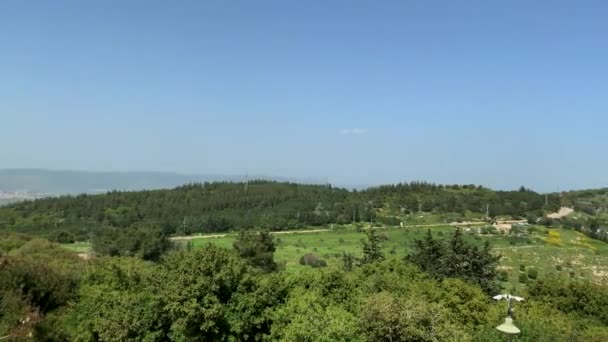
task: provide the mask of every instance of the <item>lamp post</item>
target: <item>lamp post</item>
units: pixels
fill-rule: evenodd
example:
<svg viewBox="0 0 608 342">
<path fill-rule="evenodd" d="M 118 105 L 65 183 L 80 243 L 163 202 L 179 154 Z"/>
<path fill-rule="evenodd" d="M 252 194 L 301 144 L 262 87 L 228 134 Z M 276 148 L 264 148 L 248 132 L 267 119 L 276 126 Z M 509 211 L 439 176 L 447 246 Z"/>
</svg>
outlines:
<svg viewBox="0 0 608 342">
<path fill-rule="evenodd" d="M 496 329 L 506 335 L 509 341 L 511 341 L 512 337 L 521 333 L 520 329 L 514 325 L 513 320 L 513 311 L 511 303 L 511 300 L 521 301 L 525 300 L 523 298 L 515 296 L 508 294 L 503 295 L 499 295 L 492 297 L 496 300 L 500 300 L 505 299 L 507 302 L 507 316 L 505 319 L 504 323 L 496 327 Z"/>
</svg>

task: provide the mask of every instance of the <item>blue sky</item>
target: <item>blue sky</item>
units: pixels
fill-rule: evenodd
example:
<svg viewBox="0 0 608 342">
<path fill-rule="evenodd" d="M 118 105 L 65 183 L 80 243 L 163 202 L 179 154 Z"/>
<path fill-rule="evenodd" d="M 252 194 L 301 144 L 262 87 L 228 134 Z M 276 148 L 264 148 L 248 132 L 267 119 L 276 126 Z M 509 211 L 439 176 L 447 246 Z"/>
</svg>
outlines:
<svg viewBox="0 0 608 342">
<path fill-rule="evenodd" d="M 0 3 L 0 168 L 28 167 L 62 169 L 124 171 L 136 170 L 193 173 L 257 174 L 324 179 L 340 184 L 372 184 L 417 180 L 445 183 L 476 183 L 501 189 L 524 185 L 543 191 L 574 188 L 608 186 L 608 3 L 604 1 L 153 1 L 8 1 Z"/>
</svg>

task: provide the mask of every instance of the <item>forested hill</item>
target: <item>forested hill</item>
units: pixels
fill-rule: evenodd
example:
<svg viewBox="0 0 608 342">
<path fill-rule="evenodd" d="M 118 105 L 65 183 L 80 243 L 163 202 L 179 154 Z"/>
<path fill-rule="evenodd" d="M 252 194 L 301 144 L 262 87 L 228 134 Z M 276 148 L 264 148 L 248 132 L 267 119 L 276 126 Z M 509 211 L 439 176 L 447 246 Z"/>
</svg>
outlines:
<svg viewBox="0 0 608 342">
<path fill-rule="evenodd" d="M 169 190 L 157 190 L 130 192 L 110 192 L 105 194 L 69 196 L 42 199 L 14 204 L 0 209 L 0 229 L 27 232 L 45 236 L 54 232 L 67 230 L 77 238 L 86 238 L 92 231 L 103 226 L 126 227 L 136 224 L 156 226 L 168 234 L 186 234 L 204 232 L 218 232 L 256 227 L 275 230 L 290 229 L 334 223 L 345 223 L 385 219 L 393 215 L 420 211 L 446 213 L 463 213 L 467 212 L 485 213 L 489 206 L 490 215 L 524 216 L 532 211 L 542 215 L 542 210 L 553 210 L 559 207 L 559 196 L 549 196 L 547 205 L 545 196 L 523 188 L 516 191 L 495 191 L 471 185 L 459 186 L 446 186 L 423 183 L 413 183 L 383 186 L 360 191 L 351 191 L 324 185 L 306 185 L 282 182 L 254 181 L 246 183 L 222 182 L 186 185 Z"/>
<path fill-rule="evenodd" d="M 562 200 L 563 204 L 572 207 L 577 211 L 584 212 L 590 215 L 608 214 L 608 188 L 603 188 L 601 189 L 591 189 L 574 191 L 570 191 L 562 194 Z"/>
</svg>

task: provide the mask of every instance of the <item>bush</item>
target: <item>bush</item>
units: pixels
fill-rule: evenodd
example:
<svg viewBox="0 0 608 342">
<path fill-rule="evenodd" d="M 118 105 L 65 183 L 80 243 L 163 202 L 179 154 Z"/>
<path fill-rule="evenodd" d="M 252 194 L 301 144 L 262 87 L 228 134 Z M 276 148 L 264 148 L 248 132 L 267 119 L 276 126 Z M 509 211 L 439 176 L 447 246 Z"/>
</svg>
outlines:
<svg viewBox="0 0 608 342">
<path fill-rule="evenodd" d="M 520 273 L 518 279 L 520 283 L 526 283 L 528 279 L 528 277 L 526 273 Z"/>
<path fill-rule="evenodd" d="M 399 226 L 401 222 L 398 218 L 394 217 L 385 217 L 382 216 L 378 217 L 378 223 L 379 223 L 390 226 Z"/>
<path fill-rule="evenodd" d="M 117 228 L 109 227 L 100 229 L 94 237 L 92 241 L 92 248 L 94 252 L 100 255 L 138 257 L 145 260 L 157 261 L 165 253 L 170 249 L 172 243 L 157 225 L 140 223 L 124 228 Z"/>
<path fill-rule="evenodd" d="M 500 270 L 498 274 L 498 280 L 502 282 L 508 282 L 509 278 L 509 275 L 507 271 L 505 270 Z"/>
<path fill-rule="evenodd" d="M 258 268 L 265 272 L 269 272 L 277 270 L 278 266 L 274 260 L 274 254 L 276 247 L 273 236 L 269 232 L 265 231 L 258 233 L 248 231 L 246 232 L 241 232 L 238 237 L 233 243 L 233 247 L 241 259 L 251 266 Z"/>
<path fill-rule="evenodd" d="M 556 270 L 558 271 L 562 271 L 562 265 L 559 265 L 559 264 L 555 266 Z"/>
<path fill-rule="evenodd" d="M 551 230 L 547 232 L 548 237 L 546 241 L 548 244 L 557 246 L 561 246 L 561 237 L 559 231 L 553 230 Z"/>
<path fill-rule="evenodd" d="M 343 238 L 339 238 L 338 240 L 339 244 L 344 244 L 345 240 Z"/>
<path fill-rule="evenodd" d="M 519 268 L 521 272 L 525 272 L 526 270 L 526 266 L 524 264 L 520 264 L 520 267 Z"/>
<path fill-rule="evenodd" d="M 301 265 L 310 266 L 314 268 L 320 267 L 324 267 L 328 264 L 322 259 L 321 259 L 316 255 L 312 253 L 307 253 L 300 258 L 299 262 Z"/>
<path fill-rule="evenodd" d="M 538 270 L 536 269 L 530 269 L 527 271 L 527 275 L 529 279 L 533 279 L 533 280 L 537 279 L 538 275 Z"/>
<path fill-rule="evenodd" d="M 59 231 L 55 233 L 50 237 L 50 240 L 54 242 L 67 244 L 76 242 L 75 241 L 75 239 L 74 235 L 69 232 L 65 231 Z"/>
<path fill-rule="evenodd" d="M 496 228 L 493 226 L 492 225 L 488 225 L 481 228 L 481 234 L 496 234 L 497 232 Z"/>
</svg>

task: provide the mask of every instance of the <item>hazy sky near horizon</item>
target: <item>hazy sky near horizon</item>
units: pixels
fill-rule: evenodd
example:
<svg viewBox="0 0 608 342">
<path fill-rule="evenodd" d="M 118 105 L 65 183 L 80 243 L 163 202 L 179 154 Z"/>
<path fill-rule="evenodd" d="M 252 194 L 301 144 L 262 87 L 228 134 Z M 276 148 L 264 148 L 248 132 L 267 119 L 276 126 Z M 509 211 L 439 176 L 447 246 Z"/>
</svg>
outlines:
<svg viewBox="0 0 608 342">
<path fill-rule="evenodd" d="M 445 183 L 475 183 L 502 189 L 524 185 L 543 191 L 608 185 L 608 1 L 98 1 L 6 1 L 0 2 L 0 168 L 41 168 L 118 171 L 171 171 L 190 173 L 258 174 L 325 179 L 338 184 L 372 184 L 417 180 Z"/>
</svg>

